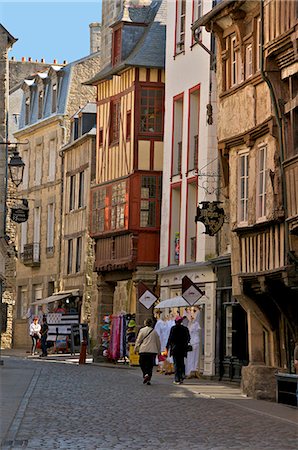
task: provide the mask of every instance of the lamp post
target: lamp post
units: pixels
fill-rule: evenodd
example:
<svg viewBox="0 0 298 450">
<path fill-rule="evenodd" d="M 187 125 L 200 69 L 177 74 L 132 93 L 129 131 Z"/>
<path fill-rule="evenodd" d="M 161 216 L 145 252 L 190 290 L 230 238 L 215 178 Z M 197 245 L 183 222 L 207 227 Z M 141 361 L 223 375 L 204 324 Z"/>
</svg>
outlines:
<svg viewBox="0 0 298 450">
<path fill-rule="evenodd" d="M 3 236 L 0 235 L 0 237 L 4 240 L 7 245 L 8 242 L 8 237 L 6 234 L 7 210 L 8 186 L 8 176 L 10 176 L 12 182 L 16 188 L 22 183 L 24 173 L 24 169 L 25 165 L 18 151 L 18 144 L 26 144 L 29 142 L 19 143 L 1 142 L 6 148 L 6 159 L 5 157 L 6 164 L 5 171 L 6 171 L 4 191 L 4 198 L 2 199 L 4 204 L 4 217 L 3 232 Z M 3 365 L 3 361 L 1 357 L 1 336 L 3 331 L 4 325 L 4 321 L 3 298 L 4 286 L 2 278 L 0 281 L 0 348 L 0 366 Z M 13 152 L 9 162 L 8 161 L 8 156 L 9 152 Z"/>
</svg>

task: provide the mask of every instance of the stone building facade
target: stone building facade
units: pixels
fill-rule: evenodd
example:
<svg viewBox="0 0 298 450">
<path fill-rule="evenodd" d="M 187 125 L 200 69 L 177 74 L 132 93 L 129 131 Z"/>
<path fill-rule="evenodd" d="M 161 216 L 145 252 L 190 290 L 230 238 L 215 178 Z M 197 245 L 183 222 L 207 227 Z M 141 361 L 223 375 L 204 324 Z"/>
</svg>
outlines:
<svg viewBox="0 0 298 450">
<path fill-rule="evenodd" d="M 17 302 L 14 329 L 14 347 L 20 347 L 28 346 L 28 325 L 26 316 L 30 307 L 30 314 L 37 313 L 37 307 L 30 305 L 35 301 L 40 300 L 62 290 L 63 285 L 61 277 L 63 262 L 61 258 L 62 238 L 62 213 L 63 171 L 60 150 L 68 142 L 70 134 L 70 119 L 82 104 L 94 99 L 94 89 L 88 86 L 83 86 L 81 83 L 97 72 L 100 64 L 100 54 L 96 53 L 62 67 L 55 65 L 23 82 L 23 97 L 19 128 L 14 137 L 21 141 L 28 141 L 27 145 L 22 146 L 21 155 L 26 165 L 23 182 L 20 187 L 18 195 L 22 198 L 28 198 L 30 211 L 28 222 L 18 227 L 18 242 L 17 249 L 19 258 L 17 262 L 16 275 Z"/>
<path fill-rule="evenodd" d="M 8 179 L 7 165 L 8 161 L 8 147 L 6 143 L 8 140 L 8 121 L 7 119 L 9 107 L 8 101 L 9 95 L 9 66 L 8 51 L 17 40 L 0 24 L 0 292 L 1 306 L 0 316 L 1 314 L 0 327 L 1 339 L 0 346 L 5 348 L 10 346 L 11 340 L 12 317 L 14 297 L 14 287 L 12 281 L 14 278 L 14 267 L 15 257 L 13 244 L 14 240 L 14 227 L 11 227 L 7 215 L 9 208 L 8 192 L 13 193 L 13 187 Z"/>
<path fill-rule="evenodd" d="M 297 338 L 297 285 L 298 281 L 297 266 L 297 231 L 296 227 L 297 205 L 293 182 L 297 173 L 297 122 L 295 132 L 295 120 L 297 96 L 297 43 L 297 13 L 295 2 L 274 0 L 265 1 L 222 1 L 209 13 L 195 23 L 193 29 L 202 26 L 216 34 L 217 50 L 217 76 L 219 100 L 218 145 L 224 184 L 224 192 L 230 204 L 230 230 L 232 293 L 246 312 L 249 365 L 242 368 L 242 384 L 244 392 L 252 396 L 275 399 L 275 381 L 274 374 L 277 368 L 291 373 L 294 343 Z"/>
</svg>

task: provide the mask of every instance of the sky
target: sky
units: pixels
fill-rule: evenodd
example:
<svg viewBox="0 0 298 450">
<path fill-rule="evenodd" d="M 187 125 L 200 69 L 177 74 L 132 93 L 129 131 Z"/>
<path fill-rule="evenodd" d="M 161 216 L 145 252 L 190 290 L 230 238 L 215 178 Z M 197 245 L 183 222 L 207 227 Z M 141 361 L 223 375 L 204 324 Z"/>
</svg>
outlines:
<svg viewBox="0 0 298 450">
<path fill-rule="evenodd" d="M 101 22 L 101 0 L 82 1 L 80 0 L 65 0 L 61 1 L 57 0 L 48 1 L 42 0 L 35 0 L 28 2 L 24 0 L 18 1 L 12 0 L 6 1 L 0 0 L 0 22 L 14 37 L 18 39 L 9 53 L 9 57 L 15 56 L 16 60 L 21 60 L 22 57 L 30 57 L 34 60 L 44 58 L 46 62 L 52 62 L 55 58 L 59 64 L 66 60 L 70 62 L 88 55 L 90 51 L 89 34 L 89 22 Z"/>
</svg>

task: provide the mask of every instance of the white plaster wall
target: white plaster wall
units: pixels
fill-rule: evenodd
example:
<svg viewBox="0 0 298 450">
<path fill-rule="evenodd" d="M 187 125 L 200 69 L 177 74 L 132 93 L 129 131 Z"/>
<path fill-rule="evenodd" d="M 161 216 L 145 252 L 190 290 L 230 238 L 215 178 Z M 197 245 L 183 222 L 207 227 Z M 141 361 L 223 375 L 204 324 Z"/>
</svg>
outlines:
<svg viewBox="0 0 298 450">
<path fill-rule="evenodd" d="M 173 97 L 183 92 L 184 96 L 183 119 L 183 137 L 181 199 L 180 232 L 180 265 L 185 263 L 186 206 L 187 178 L 186 174 L 187 166 L 188 124 L 188 94 L 189 89 L 200 83 L 200 113 L 199 136 L 199 159 L 198 164 L 199 170 L 217 156 L 215 120 L 213 126 L 207 125 L 206 106 L 209 102 L 209 91 L 210 75 L 209 66 L 210 58 L 208 53 L 197 44 L 192 47 L 192 34 L 191 30 L 192 18 L 192 0 L 186 0 L 186 21 L 185 54 L 179 54 L 174 59 L 176 1 L 168 1 L 167 23 L 166 68 L 165 101 L 165 126 L 164 149 L 163 187 L 160 259 L 160 268 L 168 267 L 168 258 L 170 215 L 170 188 L 171 166 L 173 103 Z M 200 222 L 197 226 L 197 261 L 204 261 L 206 256 L 215 253 L 215 238 L 210 238 L 203 234 L 205 228 Z M 208 195 L 204 189 L 198 188 L 198 202 L 205 200 L 211 200 L 215 199 L 214 195 Z M 203 44 L 210 49 L 210 34 L 203 29 Z M 210 10 L 212 5 L 212 0 L 204 0 L 204 14 Z M 214 105 L 214 120 L 216 117 L 216 109 Z M 203 172 L 210 170 L 209 165 Z M 194 174 L 188 173 L 189 178 Z M 214 102 L 214 94 L 211 102 Z M 199 185 L 204 181 L 200 180 Z"/>
</svg>

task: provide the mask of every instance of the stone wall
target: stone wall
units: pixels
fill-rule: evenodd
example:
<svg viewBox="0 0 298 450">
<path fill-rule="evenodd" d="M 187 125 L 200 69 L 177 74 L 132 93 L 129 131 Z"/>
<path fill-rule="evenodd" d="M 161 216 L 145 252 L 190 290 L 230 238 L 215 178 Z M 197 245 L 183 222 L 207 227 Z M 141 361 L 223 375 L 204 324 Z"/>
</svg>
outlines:
<svg viewBox="0 0 298 450">
<path fill-rule="evenodd" d="M 241 373 L 242 377 L 241 382 L 241 387 L 244 393 L 250 397 L 257 399 L 276 401 L 276 385 L 275 374 L 278 368 L 261 365 L 250 365 L 242 367 Z"/>
</svg>

